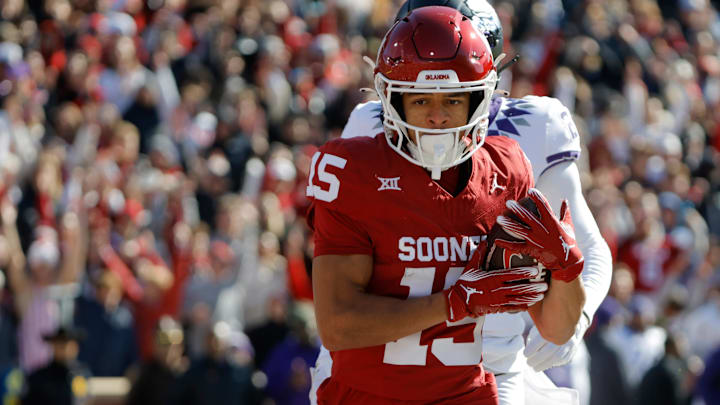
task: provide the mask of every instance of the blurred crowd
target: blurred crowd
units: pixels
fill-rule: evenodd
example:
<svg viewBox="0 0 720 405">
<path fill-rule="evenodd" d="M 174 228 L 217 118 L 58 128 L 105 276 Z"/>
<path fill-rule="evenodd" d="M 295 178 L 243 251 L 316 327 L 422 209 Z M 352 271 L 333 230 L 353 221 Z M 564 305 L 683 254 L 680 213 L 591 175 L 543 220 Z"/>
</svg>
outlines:
<svg viewBox="0 0 720 405">
<path fill-rule="evenodd" d="M 88 377 L 127 376 L 130 382 L 127 404 L 307 404 L 310 371 L 319 347 L 313 312 L 309 269 L 314 245 L 304 219 L 309 162 L 318 145 L 338 136 L 353 106 L 373 96 L 358 90 L 372 84 L 372 73 L 361 57 L 374 55 L 401 2 L 397 0 L 7 0 L 0 2 L 0 281 L 0 393 L 5 400 L 23 396 L 26 403 L 59 403 L 61 397 L 80 404 L 90 396 Z M 580 163 L 587 199 L 614 256 L 613 285 L 587 336 L 589 379 L 584 383 L 554 373 L 556 383 L 583 388 L 585 404 L 648 404 L 672 398 L 672 404 L 720 404 L 720 31 L 719 2 L 704 0 L 506 0 L 493 2 L 505 29 L 505 52 L 521 59 L 502 74 L 500 86 L 517 98 L 530 94 L 558 97 L 573 113 L 585 147 Z M 59 375 L 72 377 L 68 393 L 50 382 Z"/>
</svg>

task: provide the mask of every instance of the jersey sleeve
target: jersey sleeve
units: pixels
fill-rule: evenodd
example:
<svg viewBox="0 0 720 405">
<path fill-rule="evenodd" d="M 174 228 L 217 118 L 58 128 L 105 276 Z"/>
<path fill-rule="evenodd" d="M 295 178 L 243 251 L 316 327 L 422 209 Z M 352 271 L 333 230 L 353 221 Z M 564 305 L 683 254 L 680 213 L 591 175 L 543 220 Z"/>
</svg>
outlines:
<svg viewBox="0 0 720 405">
<path fill-rule="evenodd" d="M 340 255 L 361 254 L 372 255 L 372 243 L 368 235 L 363 229 L 361 224 L 341 213 L 335 211 L 326 207 L 322 207 L 314 213 L 314 241 L 315 245 L 314 256 L 331 255 Z"/>
<path fill-rule="evenodd" d="M 581 148 L 578 132 L 568 109 L 558 99 L 547 97 L 527 96 L 520 99 L 502 98 L 497 102 L 497 112 L 493 114 L 488 132 L 489 135 L 501 135 L 516 140 L 529 159 L 532 164 L 534 176 L 536 180 L 549 168 L 565 161 L 573 161 L 579 158 Z"/>
<path fill-rule="evenodd" d="M 363 207 L 357 196 L 366 195 L 360 173 L 364 166 L 361 160 L 352 158 L 352 146 L 346 145 L 347 141 L 340 139 L 326 143 L 312 158 L 306 195 L 311 201 L 308 217 L 308 225 L 313 229 L 315 242 L 315 256 L 330 254 L 372 254 L 372 241 L 360 222 L 354 219 L 359 217 Z"/>
<path fill-rule="evenodd" d="M 569 161 L 574 161 L 579 158 L 581 149 L 580 144 L 579 134 L 570 112 L 560 101 L 554 98 L 542 97 L 542 104 L 546 105 L 546 112 L 547 120 L 545 125 L 544 160 L 536 170 L 537 174 L 539 169 L 538 177 L 550 168 L 562 162 Z"/>
<path fill-rule="evenodd" d="M 516 188 L 517 192 L 516 201 L 526 196 L 529 189 L 535 186 L 532 164 L 525 153 L 516 142 L 515 145 L 511 152 L 514 156 L 514 161 L 518 162 L 517 169 L 515 173 L 517 185 Z"/>
<path fill-rule="evenodd" d="M 370 101 L 356 106 L 351 113 L 349 118 L 341 134 L 341 138 L 351 138 L 363 136 L 374 136 L 383 131 L 382 104 L 378 101 Z"/>
</svg>

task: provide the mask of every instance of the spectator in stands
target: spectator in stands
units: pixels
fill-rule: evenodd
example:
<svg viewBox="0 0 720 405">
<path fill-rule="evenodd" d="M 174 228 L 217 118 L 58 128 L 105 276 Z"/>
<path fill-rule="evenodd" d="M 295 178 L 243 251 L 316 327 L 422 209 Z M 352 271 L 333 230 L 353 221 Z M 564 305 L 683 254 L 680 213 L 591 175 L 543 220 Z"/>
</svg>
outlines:
<svg viewBox="0 0 720 405">
<path fill-rule="evenodd" d="M 313 307 L 305 303 L 297 303 L 291 308 L 288 323 L 291 331 L 284 340 L 276 345 L 262 365 L 263 370 L 267 376 L 268 382 L 266 389 L 266 393 L 279 404 L 302 404 L 307 403 L 311 383 L 309 367 L 313 364 L 319 353 L 318 333 Z"/>
<path fill-rule="evenodd" d="M 642 379 L 637 391 L 637 404 L 653 404 L 682 405 L 689 403 L 691 388 L 688 384 L 690 374 L 687 362 L 687 341 L 683 336 L 670 334 L 666 339 L 665 346 L 665 353 L 658 363 L 649 369 Z"/>
<path fill-rule="evenodd" d="M 248 329 L 252 329 L 267 322 L 269 317 L 270 301 L 272 297 L 279 297 L 287 291 L 287 260 L 280 252 L 280 244 L 277 235 L 266 230 L 260 237 L 259 246 L 259 260 L 258 267 L 254 269 L 250 268 L 243 276 L 242 283 L 246 291 L 244 299 L 245 305 L 245 324 Z"/>
<path fill-rule="evenodd" d="M 654 326 L 656 315 L 654 305 L 650 299 L 641 295 L 636 295 L 631 300 L 629 309 L 630 315 L 629 322 L 625 325 L 621 325 L 608 332 L 608 342 L 614 350 L 618 352 L 623 372 L 626 376 L 629 389 L 633 397 L 644 374 L 663 356 L 666 333 L 662 328 Z"/>
<path fill-rule="evenodd" d="M 190 357 L 194 359 L 205 356 L 204 351 L 207 347 L 207 335 L 211 331 L 217 302 L 223 291 L 231 287 L 237 278 L 237 264 L 234 253 L 229 245 L 225 241 L 217 240 L 210 243 L 209 262 L 207 267 L 195 267 L 193 275 L 188 282 L 186 288 L 183 315 L 188 325 L 187 337 Z"/>
<path fill-rule="evenodd" d="M 697 307 L 688 312 L 681 323 L 682 329 L 687 335 L 691 353 L 703 359 L 709 356 L 714 349 L 720 346 L 720 273 L 716 270 L 715 274 L 707 281 L 707 291 L 704 302 Z"/>
<path fill-rule="evenodd" d="M 192 363 L 187 371 L 180 379 L 173 393 L 175 399 L 171 402 L 178 405 L 243 404 L 252 405 L 258 403 L 258 394 L 252 380 L 252 369 L 248 363 L 237 363 L 231 360 L 231 352 L 241 350 L 233 340 L 239 338 L 226 323 L 220 322 L 214 325 L 205 337 L 207 346 L 204 351 L 205 355 Z M 238 359 L 238 356 L 233 356 L 232 359 Z M 246 341 L 245 345 L 249 345 L 249 341 Z M 233 343 L 237 347 L 232 347 Z"/>
<path fill-rule="evenodd" d="M 704 400 L 706 404 L 711 404 L 720 403 L 720 346 L 705 360 L 705 369 L 699 379 L 697 386 L 697 392 L 700 398 Z"/>
<path fill-rule="evenodd" d="M 33 405 L 43 405 L 47 404 L 70 405 L 80 403 L 89 397 L 88 383 L 89 371 L 82 364 L 77 362 L 78 348 L 78 341 L 84 337 L 84 333 L 79 330 L 62 326 L 52 333 L 44 337 L 52 348 L 52 361 L 48 364 L 31 373 L 27 379 L 27 391 L 22 400 L 22 404 Z"/>
<path fill-rule="evenodd" d="M 149 360 L 143 361 L 131 376 L 132 386 L 125 402 L 129 405 L 153 405 L 168 404 L 175 389 L 177 378 L 187 369 L 187 361 L 183 356 L 183 332 L 179 324 L 169 317 L 162 317 L 159 322 L 154 334 L 152 356 Z"/>
<path fill-rule="evenodd" d="M 19 397 L 23 386 L 23 373 L 19 368 L 17 362 L 18 357 L 17 330 L 16 320 L 11 307 L 8 297 L 8 291 L 5 287 L 5 273 L 0 271 L 0 401 L 12 402 L 11 401 L 19 402 Z M 9 260 L 6 243 L 3 235 L 0 232 L 0 268 L 7 268 L 7 260 Z"/>
<path fill-rule="evenodd" d="M 257 366 L 262 366 L 269 355 L 276 346 L 285 339 L 289 332 L 289 327 L 287 322 L 288 298 L 287 293 L 280 296 L 270 297 L 267 303 L 268 307 L 268 319 L 265 323 L 253 328 L 247 330 L 247 334 L 250 339 L 255 350 L 255 358 Z"/>
<path fill-rule="evenodd" d="M 609 331 L 623 321 L 622 306 L 612 297 L 607 297 L 601 305 L 596 313 L 594 322 L 587 334 L 586 341 L 590 359 L 590 379 L 591 383 L 590 396 L 590 405 L 603 405 L 607 404 L 628 405 L 632 404 L 627 381 L 619 353 L 608 341 L 608 335 Z"/>
<path fill-rule="evenodd" d="M 8 290 L 6 288 L 6 277 L 4 272 L 0 272 L 0 369 L 17 366 L 18 347 L 17 340 L 17 321 L 13 313 L 12 308 L 9 302 Z M 9 260 L 5 236 L 0 232 L 0 268 L 7 268 Z"/>
<path fill-rule="evenodd" d="M 77 215 L 72 211 L 62 217 L 60 238 L 51 227 L 42 227 L 37 229 L 37 239 L 30 245 L 27 261 L 29 277 L 25 270 L 26 260 L 21 247 L 15 223 L 17 214 L 15 207 L 6 199 L 1 205 L 4 234 L 11 252 L 11 256 L 8 267 L 9 282 L 14 292 L 15 305 L 20 318 L 19 334 L 20 366 L 27 371 L 33 371 L 47 364 L 52 358 L 52 348 L 44 342 L 43 336 L 54 331 L 59 326 L 59 304 L 50 296 L 49 289 L 54 283 L 65 284 L 76 282 L 84 268 L 86 250 L 85 246 L 84 227 Z M 60 241 L 66 249 L 61 254 Z"/>
<path fill-rule="evenodd" d="M 137 342 L 133 316 L 129 307 L 121 301 L 123 292 L 121 278 L 108 270 L 104 270 L 95 282 L 91 292 L 76 299 L 74 319 L 74 324 L 86 331 L 86 338 L 80 342 L 78 359 L 87 365 L 94 376 L 105 377 L 125 375 L 129 367 L 137 362 L 138 354 Z"/>
</svg>

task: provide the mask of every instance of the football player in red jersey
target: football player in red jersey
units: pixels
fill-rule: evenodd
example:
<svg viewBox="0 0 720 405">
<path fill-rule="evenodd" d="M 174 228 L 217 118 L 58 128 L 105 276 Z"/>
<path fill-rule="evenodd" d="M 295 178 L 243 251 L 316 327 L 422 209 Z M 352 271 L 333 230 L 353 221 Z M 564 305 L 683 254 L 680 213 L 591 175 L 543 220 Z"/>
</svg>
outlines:
<svg viewBox="0 0 720 405">
<path fill-rule="evenodd" d="M 532 186 L 532 174 L 527 159 L 514 141 L 503 137 L 486 138 L 490 97 L 498 80 L 487 40 L 466 17 L 450 7 L 424 7 L 397 22 L 387 34 L 378 55 L 375 84 L 383 104 L 386 133 L 375 137 L 334 140 L 323 146 L 313 158 L 307 193 L 313 200 L 308 219 L 316 234 L 312 281 L 320 336 L 334 359 L 332 375 L 318 390 L 318 404 L 390 403 L 498 404 L 493 376 L 481 367 L 481 333 L 484 314 L 528 309 L 539 330 L 558 342 L 571 334 L 580 315 L 584 294 L 577 277 L 548 293 L 544 281 L 529 282 L 539 274 L 535 267 L 489 272 L 478 268 L 486 246 L 481 240 L 504 209 L 506 201 L 521 199 Z M 574 242 L 555 217 L 538 225 L 567 238 L 546 248 L 555 252 Z"/>
</svg>

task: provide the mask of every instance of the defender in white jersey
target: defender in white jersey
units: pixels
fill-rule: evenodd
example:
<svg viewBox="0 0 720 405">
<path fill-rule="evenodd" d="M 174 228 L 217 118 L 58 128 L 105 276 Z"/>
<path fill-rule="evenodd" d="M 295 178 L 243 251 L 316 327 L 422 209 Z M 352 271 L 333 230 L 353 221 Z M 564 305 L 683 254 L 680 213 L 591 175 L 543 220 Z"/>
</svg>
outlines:
<svg viewBox="0 0 720 405">
<path fill-rule="evenodd" d="M 555 98 L 530 96 L 517 99 L 495 96 L 490 108 L 488 136 L 505 136 L 516 140 L 531 162 L 536 186 L 547 198 L 553 207 L 560 207 L 562 199 L 568 200 L 574 223 L 577 242 L 585 258 L 585 265 L 581 276 L 586 296 L 583 314 L 570 341 L 560 346 L 545 341 L 533 325 L 526 340 L 522 338 L 528 321 L 519 314 L 487 315 L 483 333 L 483 365 L 496 375 L 501 405 L 516 405 L 526 403 L 535 405 L 579 403 L 576 391 L 546 390 L 546 386 L 551 383 L 543 373 L 536 372 L 568 363 L 579 348 L 584 351 L 582 338 L 595 312 L 607 293 L 611 277 L 612 261 L 609 249 L 602 237 L 582 193 L 578 168 L 575 163 L 580 154 L 580 142 L 576 127 L 567 108 Z M 499 60 L 502 49 L 502 28 L 493 8 L 484 0 L 408 0 L 397 15 L 401 19 L 409 10 L 432 5 L 452 6 L 471 18 L 484 33 L 493 50 L 494 57 Z M 372 136 L 383 132 L 383 113 L 380 101 L 373 101 L 356 106 L 342 132 L 342 137 Z M 310 395 L 312 404 L 316 404 L 314 393 L 325 378 L 330 375 L 332 362 L 328 351 L 323 348 L 313 371 L 313 387 Z"/>
</svg>

